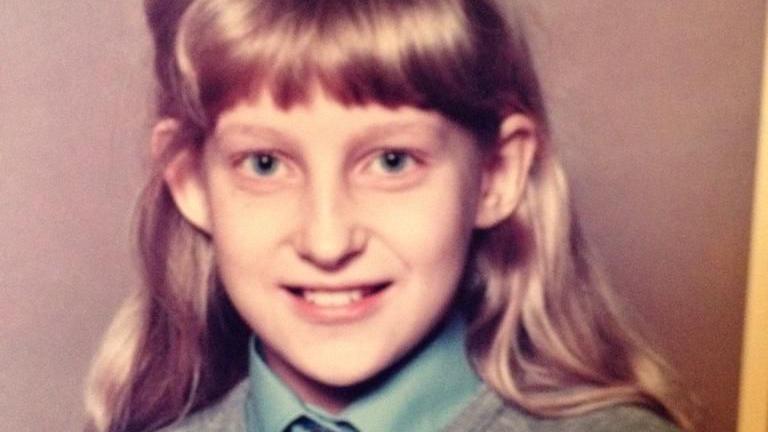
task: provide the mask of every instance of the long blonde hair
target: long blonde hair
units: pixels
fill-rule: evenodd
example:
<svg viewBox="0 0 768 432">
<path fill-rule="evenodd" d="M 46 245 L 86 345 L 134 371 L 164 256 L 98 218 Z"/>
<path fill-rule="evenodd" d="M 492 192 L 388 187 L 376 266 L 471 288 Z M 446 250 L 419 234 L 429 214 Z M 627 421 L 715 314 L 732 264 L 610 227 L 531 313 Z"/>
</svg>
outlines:
<svg viewBox="0 0 768 432">
<path fill-rule="evenodd" d="M 608 405 L 623 403 L 642 404 L 688 429 L 691 422 L 662 362 L 624 327 L 610 297 L 609 286 L 588 253 L 569 202 L 567 182 L 549 138 L 547 118 L 539 86 L 519 20 L 510 27 L 490 0 L 145 0 L 146 15 L 154 37 L 158 118 L 175 118 L 182 127 L 171 145 L 158 157 L 139 204 L 138 241 L 145 286 L 129 298 L 116 317 L 94 362 L 86 395 L 90 431 L 151 431 L 213 403 L 246 375 L 248 327 L 234 311 L 216 275 L 208 238 L 184 220 L 177 210 L 161 175 L 165 165 L 181 147 L 202 148 L 220 112 L 241 98 L 265 91 L 283 108 L 306 101 L 312 86 L 318 86 L 342 104 L 380 103 L 389 106 L 409 105 L 437 111 L 474 133 L 480 146 L 492 146 L 502 118 L 511 113 L 523 113 L 536 120 L 539 145 L 521 205 L 515 214 L 492 229 L 475 232 L 469 266 L 471 278 L 460 298 L 470 317 L 469 354 L 481 378 L 503 398 L 535 414 L 554 417 L 574 415 Z"/>
</svg>

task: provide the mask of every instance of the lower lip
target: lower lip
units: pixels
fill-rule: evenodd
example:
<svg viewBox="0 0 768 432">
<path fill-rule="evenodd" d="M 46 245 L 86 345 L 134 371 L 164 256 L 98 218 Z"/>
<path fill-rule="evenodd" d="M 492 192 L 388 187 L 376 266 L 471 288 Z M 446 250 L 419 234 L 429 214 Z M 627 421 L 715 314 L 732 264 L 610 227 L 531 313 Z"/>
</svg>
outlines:
<svg viewBox="0 0 768 432">
<path fill-rule="evenodd" d="M 310 302 L 299 296 L 286 292 L 290 299 L 292 306 L 299 316 L 312 323 L 321 324 L 344 324 L 362 320 L 373 315 L 381 306 L 383 299 L 392 287 L 390 285 L 372 294 L 368 295 L 357 301 L 344 306 L 321 306 Z"/>
</svg>

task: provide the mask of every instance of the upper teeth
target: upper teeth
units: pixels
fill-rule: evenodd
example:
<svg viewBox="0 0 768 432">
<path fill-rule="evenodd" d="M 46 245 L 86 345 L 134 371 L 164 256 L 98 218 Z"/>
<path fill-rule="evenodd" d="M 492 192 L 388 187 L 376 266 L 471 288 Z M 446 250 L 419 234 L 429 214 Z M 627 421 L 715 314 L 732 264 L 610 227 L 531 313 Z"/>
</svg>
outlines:
<svg viewBox="0 0 768 432">
<path fill-rule="evenodd" d="M 346 306 L 363 298 L 362 290 L 329 291 L 309 290 L 303 290 L 303 298 L 309 302 L 319 306 L 330 307 Z"/>
</svg>

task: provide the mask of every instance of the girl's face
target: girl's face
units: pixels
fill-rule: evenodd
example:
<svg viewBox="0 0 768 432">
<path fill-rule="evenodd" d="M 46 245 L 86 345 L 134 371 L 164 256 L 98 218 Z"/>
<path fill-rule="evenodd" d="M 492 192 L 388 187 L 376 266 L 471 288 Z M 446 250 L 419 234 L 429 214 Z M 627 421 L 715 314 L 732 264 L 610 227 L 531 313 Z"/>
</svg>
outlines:
<svg viewBox="0 0 768 432">
<path fill-rule="evenodd" d="M 456 291 L 465 264 L 468 245 L 474 227 L 482 180 L 482 156 L 469 133 L 436 113 L 408 107 L 391 109 L 378 105 L 345 107 L 319 93 L 309 103 L 282 110 L 267 97 L 245 101 L 222 113 L 201 157 L 200 171 L 189 194 L 201 212 L 191 220 L 211 235 L 219 274 L 234 305 L 261 340 L 266 361 L 275 372 L 304 399 L 330 409 L 340 409 L 327 399 L 330 391 L 366 381 L 394 363 L 415 346 L 445 314 Z"/>
</svg>

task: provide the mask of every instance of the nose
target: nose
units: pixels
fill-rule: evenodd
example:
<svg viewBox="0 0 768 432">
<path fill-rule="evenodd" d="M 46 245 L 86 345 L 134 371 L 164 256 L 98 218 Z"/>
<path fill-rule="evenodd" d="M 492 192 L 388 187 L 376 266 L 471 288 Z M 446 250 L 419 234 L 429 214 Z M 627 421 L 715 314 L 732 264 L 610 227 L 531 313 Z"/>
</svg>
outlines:
<svg viewBox="0 0 768 432">
<path fill-rule="evenodd" d="M 367 241 L 365 232 L 360 226 L 356 224 L 352 215 L 352 205 L 347 197 L 336 188 L 317 189 L 308 196 L 303 207 L 304 213 L 301 217 L 302 223 L 295 239 L 295 249 L 300 258 L 323 270 L 330 271 L 340 269 L 364 250 Z"/>
</svg>

